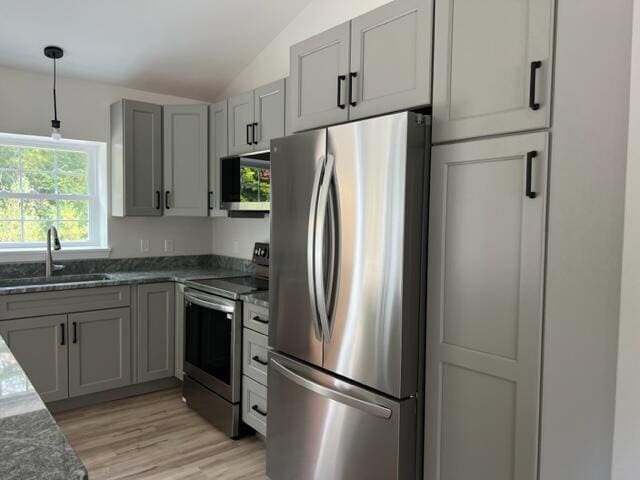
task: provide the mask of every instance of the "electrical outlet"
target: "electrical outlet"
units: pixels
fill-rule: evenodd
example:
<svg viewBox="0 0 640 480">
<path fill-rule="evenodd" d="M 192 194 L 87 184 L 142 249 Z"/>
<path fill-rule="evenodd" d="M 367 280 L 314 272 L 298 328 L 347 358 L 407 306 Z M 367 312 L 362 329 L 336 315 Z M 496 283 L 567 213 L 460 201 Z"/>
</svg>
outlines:
<svg viewBox="0 0 640 480">
<path fill-rule="evenodd" d="M 165 252 L 168 253 L 174 252 L 174 241 L 172 240 L 167 240 L 169 239 L 165 240 L 164 247 Z"/>
<path fill-rule="evenodd" d="M 149 252 L 150 248 L 150 243 L 149 239 L 141 239 L 140 242 L 140 251 L 144 253 Z"/>
</svg>

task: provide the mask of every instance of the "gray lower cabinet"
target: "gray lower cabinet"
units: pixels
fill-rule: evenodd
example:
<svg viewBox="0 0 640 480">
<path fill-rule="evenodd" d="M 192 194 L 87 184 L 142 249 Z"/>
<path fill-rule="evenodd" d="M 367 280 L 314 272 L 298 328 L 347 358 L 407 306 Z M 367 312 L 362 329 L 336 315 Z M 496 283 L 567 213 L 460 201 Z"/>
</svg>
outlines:
<svg viewBox="0 0 640 480">
<path fill-rule="evenodd" d="M 162 216 L 161 196 L 162 192 L 162 106 L 124 99 L 111 105 L 111 154 L 112 176 L 112 216 Z"/>
<path fill-rule="evenodd" d="M 77 313 L 68 315 L 69 335 L 69 396 L 73 397 L 126 386 L 131 384 L 131 326 L 130 307 L 116 309 Z"/>
<path fill-rule="evenodd" d="M 504 480 L 537 478 L 538 425 L 540 384 L 545 224 L 547 189 L 548 135 L 544 132 L 433 147 L 431 175 L 428 263 L 426 402 L 425 478 L 429 480 Z"/>
<path fill-rule="evenodd" d="M 137 286 L 137 379 L 139 383 L 170 377 L 174 375 L 175 367 L 175 292 L 173 283 L 160 283 L 156 284 L 145 284 Z"/>
<path fill-rule="evenodd" d="M 184 284 L 176 283 L 175 288 L 175 376 L 181 380 L 183 379 L 184 365 L 184 319 L 185 315 L 184 300 Z"/>
<path fill-rule="evenodd" d="M 164 142 L 163 152 L 164 156 L 163 166 L 164 186 L 164 216 L 187 216 L 204 217 L 208 216 L 208 148 L 209 144 L 208 133 L 208 106 L 203 104 L 187 105 L 165 106 L 163 110 Z"/>
<path fill-rule="evenodd" d="M 0 333 L 25 372 L 28 376 L 33 386 L 45 402 L 60 400 L 68 397 L 68 346 L 67 315 L 53 315 L 48 316 L 0 322 Z"/>
</svg>

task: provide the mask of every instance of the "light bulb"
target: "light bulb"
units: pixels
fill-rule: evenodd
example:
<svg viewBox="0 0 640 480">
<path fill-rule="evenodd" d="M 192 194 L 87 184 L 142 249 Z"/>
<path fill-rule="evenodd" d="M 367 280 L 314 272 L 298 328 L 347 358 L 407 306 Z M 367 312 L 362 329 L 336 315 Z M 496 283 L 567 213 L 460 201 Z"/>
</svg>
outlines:
<svg viewBox="0 0 640 480">
<path fill-rule="evenodd" d="M 62 136 L 59 128 L 53 128 L 52 131 L 51 138 L 55 140 L 61 140 Z"/>
</svg>

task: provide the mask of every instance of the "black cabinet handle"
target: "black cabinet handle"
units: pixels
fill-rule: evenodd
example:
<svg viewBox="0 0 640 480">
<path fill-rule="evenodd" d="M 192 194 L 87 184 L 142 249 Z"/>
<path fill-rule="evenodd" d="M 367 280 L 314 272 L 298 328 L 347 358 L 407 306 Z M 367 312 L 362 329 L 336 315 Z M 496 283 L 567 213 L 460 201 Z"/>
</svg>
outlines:
<svg viewBox="0 0 640 480">
<path fill-rule="evenodd" d="M 74 322 L 72 323 L 73 327 L 73 339 L 72 343 L 75 344 L 77 343 L 77 322 Z"/>
<path fill-rule="evenodd" d="M 251 124 L 247 124 L 246 127 L 246 141 L 247 145 L 251 145 L 252 143 L 250 139 L 250 131 L 252 126 Z"/>
<path fill-rule="evenodd" d="M 207 199 L 208 204 L 208 208 L 209 210 L 213 210 L 213 191 L 209 191 L 208 194 L 208 201 Z"/>
<path fill-rule="evenodd" d="M 159 210 L 161 209 L 161 193 L 160 191 L 156 191 L 156 209 Z"/>
<path fill-rule="evenodd" d="M 168 210 L 170 209 L 169 200 L 170 191 L 168 190 L 166 191 L 165 192 L 165 209 Z"/>
<path fill-rule="evenodd" d="M 257 322 L 264 324 L 268 324 L 269 323 L 268 320 L 265 320 L 258 316 L 253 316 L 252 319 Z"/>
<path fill-rule="evenodd" d="M 344 75 L 339 75 L 337 78 L 337 107 L 341 109 L 345 109 L 346 105 L 345 104 L 341 102 L 342 98 L 342 82 L 346 81 L 346 76 Z"/>
<path fill-rule="evenodd" d="M 537 195 L 536 192 L 532 191 L 532 165 L 533 159 L 537 157 L 537 151 L 531 151 L 527 153 L 526 162 L 526 196 L 531 199 L 535 199 Z"/>
<path fill-rule="evenodd" d="M 357 104 L 358 103 L 353 100 L 353 79 L 358 77 L 358 73 L 356 72 L 352 72 L 350 73 L 349 84 L 349 104 L 354 108 Z"/>
<path fill-rule="evenodd" d="M 542 67 L 542 61 L 532 61 L 530 68 L 530 83 L 529 102 L 529 106 L 532 110 L 536 111 L 540 109 L 540 104 L 536 102 L 536 86 L 537 70 Z"/>
<path fill-rule="evenodd" d="M 256 139 L 256 130 L 258 126 L 258 123 L 253 123 L 252 126 L 252 136 L 253 144 L 257 146 L 258 142 Z"/>
<path fill-rule="evenodd" d="M 268 362 L 263 360 L 258 356 L 257 355 L 252 357 L 252 360 L 264 366 L 267 366 L 268 364 Z"/>
<path fill-rule="evenodd" d="M 254 405 L 250 408 L 254 411 L 260 415 L 264 417 L 267 417 L 267 412 L 262 411 L 257 405 Z"/>
<path fill-rule="evenodd" d="M 60 324 L 61 332 L 61 341 L 60 345 L 63 346 L 64 346 L 66 342 L 65 333 L 65 324 L 63 323 Z"/>
</svg>

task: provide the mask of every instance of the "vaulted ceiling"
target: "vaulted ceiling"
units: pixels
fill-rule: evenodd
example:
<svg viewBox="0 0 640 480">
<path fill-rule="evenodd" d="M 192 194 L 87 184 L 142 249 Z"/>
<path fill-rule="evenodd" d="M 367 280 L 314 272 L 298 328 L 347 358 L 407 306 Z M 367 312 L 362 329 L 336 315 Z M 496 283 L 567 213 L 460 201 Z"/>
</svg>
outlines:
<svg viewBox="0 0 640 480">
<path fill-rule="evenodd" d="M 149 91 L 211 101 L 311 0 L 2 0 L 0 7 L 0 65 L 41 72 L 51 72 L 51 62 L 42 53 L 45 45 L 57 45 L 65 49 L 65 56 L 58 64 L 58 75 L 98 81 Z"/>
</svg>

